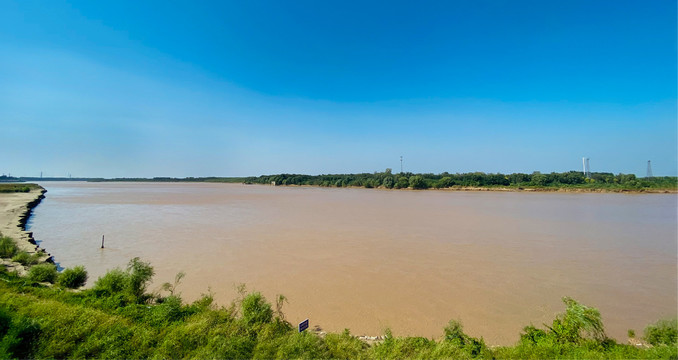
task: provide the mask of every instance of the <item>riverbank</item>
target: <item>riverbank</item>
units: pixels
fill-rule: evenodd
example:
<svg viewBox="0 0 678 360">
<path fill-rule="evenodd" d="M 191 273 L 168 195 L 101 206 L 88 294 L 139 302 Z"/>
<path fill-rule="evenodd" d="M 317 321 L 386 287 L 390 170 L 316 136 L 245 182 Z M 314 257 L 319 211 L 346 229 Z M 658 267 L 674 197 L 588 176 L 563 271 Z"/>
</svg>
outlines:
<svg viewBox="0 0 678 360">
<path fill-rule="evenodd" d="M 49 262 L 53 262 L 51 255 L 37 245 L 32 232 L 24 230 L 33 209 L 45 198 L 46 189 L 36 185 L 29 188 L 27 192 L 20 191 L 14 192 L 0 192 L 0 233 L 5 236 L 12 238 L 15 242 L 18 250 L 24 251 L 30 255 L 39 255 L 39 263 Z M 0 263 L 9 271 L 15 271 L 22 275 L 27 274 L 28 267 L 8 259 L 0 259 Z"/>
<path fill-rule="evenodd" d="M 80 179 L 89 182 L 180 182 L 237 183 L 269 185 L 365 188 L 416 190 L 431 189 L 457 191 L 506 191 L 598 193 L 627 193 L 632 194 L 655 193 L 678 193 L 678 178 L 674 176 L 662 176 L 639 178 L 633 174 L 593 173 L 587 174 L 575 171 L 543 174 L 538 172 L 505 174 L 476 172 L 451 174 L 446 172 L 438 174 L 426 173 L 392 173 L 391 169 L 382 172 L 351 174 L 333 174 L 315 175 L 293 174 L 264 175 L 251 177 L 196 177 L 180 178 L 163 177 L 147 178 L 114 178 L 108 179 L 96 178 Z M 47 181 L 39 178 L 21 178 L 27 181 Z M 60 178 L 47 179 L 67 181 L 74 179 Z"/>
</svg>

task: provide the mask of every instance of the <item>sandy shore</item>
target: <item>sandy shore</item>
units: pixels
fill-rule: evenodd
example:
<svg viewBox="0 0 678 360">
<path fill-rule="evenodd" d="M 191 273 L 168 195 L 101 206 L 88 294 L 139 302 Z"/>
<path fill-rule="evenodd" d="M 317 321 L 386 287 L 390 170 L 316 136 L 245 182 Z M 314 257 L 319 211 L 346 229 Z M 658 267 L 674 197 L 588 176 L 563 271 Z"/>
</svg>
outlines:
<svg viewBox="0 0 678 360">
<path fill-rule="evenodd" d="M 42 249 L 37 246 L 32 233 L 33 232 L 25 231 L 25 226 L 33 208 L 37 206 L 44 197 L 46 190 L 42 188 L 34 189 L 27 193 L 0 193 L 0 233 L 15 240 L 18 248 L 31 254 L 41 254 L 41 262 L 53 262 L 52 257 Z M 0 261 L 9 271 L 16 271 L 24 275 L 28 269 L 18 263 L 13 262 L 9 259 L 0 259 Z"/>
</svg>

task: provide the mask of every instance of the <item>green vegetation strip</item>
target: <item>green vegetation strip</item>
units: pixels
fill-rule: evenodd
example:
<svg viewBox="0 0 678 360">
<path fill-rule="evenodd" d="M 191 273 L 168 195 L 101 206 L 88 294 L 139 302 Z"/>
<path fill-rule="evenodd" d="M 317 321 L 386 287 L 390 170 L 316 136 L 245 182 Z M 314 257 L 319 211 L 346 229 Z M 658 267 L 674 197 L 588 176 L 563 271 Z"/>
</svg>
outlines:
<svg viewBox="0 0 678 360">
<path fill-rule="evenodd" d="M 480 172 L 459 174 L 442 173 L 438 174 L 427 173 L 423 174 L 405 173 L 393 174 L 390 168 L 383 172 L 352 174 L 310 175 L 296 174 L 263 175 L 256 177 L 235 177 L 175 178 L 166 177 L 142 178 L 90 179 L 88 181 L 147 182 L 209 182 L 287 185 L 333 187 L 352 187 L 402 189 L 466 189 L 470 188 L 493 189 L 553 191 L 559 190 L 582 191 L 605 191 L 620 192 L 625 191 L 640 192 L 649 191 L 660 192 L 665 191 L 674 192 L 678 191 L 678 177 L 661 177 L 639 178 L 632 174 L 592 173 L 588 177 L 582 172 L 575 171 L 544 174 L 537 172 L 530 174 L 519 173 L 507 174 L 489 174 Z"/>
<path fill-rule="evenodd" d="M 12 193 L 21 192 L 26 193 L 32 190 L 41 188 L 36 184 L 14 183 L 0 183 L 0 193 Z"/>
<path fill-rule="evenodd" d="M 184 303 L 176 290 L 184 274 L 178 274 L 174 284 L 166 284 L 162 287 L 167 294 L 149 293 L 147 287 L 155 272 L 149 264 L 134 258 L 125 269 L 114 269 L 98 279 L 92 288 L 74 292 L 65 290 L 67 284 L 83 285 L 86 273 L 82 267 L 74 268 L 67 277 L 65 272 L 51 279 L 49 270 L 46 278 L 21 277 L 0 269 L 0 358 L 70 358 L 163 359 L 170 358 L 297 359 L 403 359 L 407 358 L 428 359 L 450 358 L 461 359 L 544 359 L 573 358 L 601 359 L 674 359 L 678 357 L 676 343 L 678 323 L 675 319 L 661 321 L 645 329 L 645 340 L 651 345 L 644 347 L 619 344 L 606 336 L 599 312 L 568 298 L 564 299 L 566 311 L 542 329 L 530 325 L 525 327 L 517 345 L 506 347 L 488 347 L 483 340 L 465 334 L 460 322 L 452 321 L 444 328 L 441 339 L 435 340 L 419 337 L 395 337 L 388 330 L 383 341 L 370 345 L 352 336 L 348 330 L 340 334 L 328 334 L 322 337 L 308 331 L 300 333 L 285 319 L 281 308 L 286 299 L 280 295 L 274 308 L 259 292 L 247 293 L 243 285 L 240 289 L 240 296 L 227 307 L 216 306 L 210 293 L 190 304 Z M 56 285 L 46 286 L 37 281 L 55 281 Z"/>
</svg>

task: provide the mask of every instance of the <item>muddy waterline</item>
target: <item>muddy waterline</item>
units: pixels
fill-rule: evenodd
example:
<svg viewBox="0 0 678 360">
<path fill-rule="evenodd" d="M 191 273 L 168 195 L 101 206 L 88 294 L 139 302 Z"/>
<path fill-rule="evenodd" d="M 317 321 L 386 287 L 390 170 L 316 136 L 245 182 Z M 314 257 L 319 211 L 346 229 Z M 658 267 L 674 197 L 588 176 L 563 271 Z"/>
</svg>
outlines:
<svg viewBox="0 0 678 360">
<path fill-rule="evenodd" d="M 236 295 L 235 284 L 243 283 L 273 300 L 276 294 L 284 294 L 289 300 L 283 311 L 293 324 L 306 318 L 330 332 L 348 328 L 355 334 L 379 335 L 388 327 L 394 334 L 439 337 L 449 319 L 461 319 L 468 334 L 484 337 L 489 344 L 513 344 L 524 325 L 549 323 L 563 308 L 560 298 L 568 295 L 601 311 L 608 334 L 623 341 L 629 328 L 640 332 L 644 326 L 662 317 L 677 316 L 677 195 L 651 195 L 413 191 L 281 187 L 196 183 L 44 183 L 48 196 L 36 210 L 29 225 L 40 245 L 53 255 L 62 267 L 85 265 L 90 274 L 90 284 L 109 269 L 120 266 L 137 256 L 152 263 L 157 272 L 153 290 L 182 270 L 187 274 L 179 290 L 188 302 L 211 290 L 220 304 L 227 305 Z M 106 249 L 100 249 L 101 235 L 106 234 Z"/>
</svg>

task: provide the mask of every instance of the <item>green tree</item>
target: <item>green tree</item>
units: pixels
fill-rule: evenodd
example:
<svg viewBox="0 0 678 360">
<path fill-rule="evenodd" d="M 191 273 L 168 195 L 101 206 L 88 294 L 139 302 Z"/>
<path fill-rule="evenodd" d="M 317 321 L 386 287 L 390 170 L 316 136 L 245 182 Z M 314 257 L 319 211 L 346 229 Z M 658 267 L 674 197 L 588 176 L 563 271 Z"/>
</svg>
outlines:
<svg viewBox="0 0 678 360">
<path fill-rule="evenodd" d="M 399 189 L 406 188 L 409 186 L 409 181 L 408 177 L 404 176 L 399 176 L 401 177 L 398 177 L 395 187 Z"/>
<path fill-rule="evenodd" d="M 426 182 L 423 178 L 423 177 L 419 175 L 416 175 L 409 178 L 409 186 L 413 188 L 414 189 L 424 189 L 428 188 L 428 186 Z"/>
<path fill-rule="evenodd" d="M 535 172 L 532 176 L 532 183 L 535 185 L 539 186 L 543 186 L 547 185 L 548 178 L 547 177 L 547 176 L 538 172 Z"/>
</svg>

